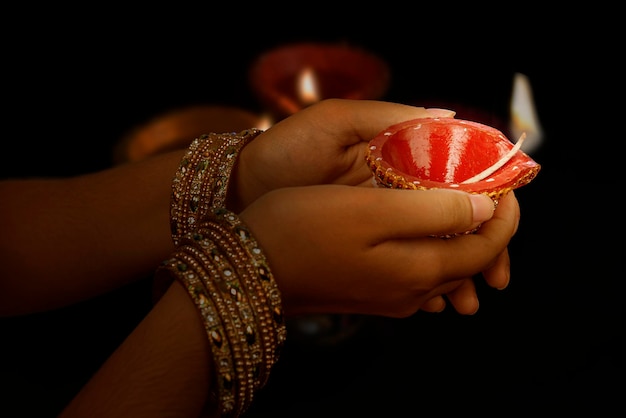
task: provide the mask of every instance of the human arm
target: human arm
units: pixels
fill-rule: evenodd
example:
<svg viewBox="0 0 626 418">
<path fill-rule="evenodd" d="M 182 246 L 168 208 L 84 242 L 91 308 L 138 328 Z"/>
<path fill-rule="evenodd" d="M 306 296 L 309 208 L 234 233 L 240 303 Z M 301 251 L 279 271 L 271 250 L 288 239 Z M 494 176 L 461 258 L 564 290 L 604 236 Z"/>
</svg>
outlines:
<svg viewBox="0 0 626 418">
<path fill-rule="evenodd" d="M 477 196 L 478 212 L 467 194 L 446 191 L 416 192 L 358 187 L 336 184 L 331 186 L 285 187 L 266 192 L 249 203 L 241 214 L 265 250 L 282 292 L 286 313 L 291 314 L 311 312 L 356 312 L 394 316 L 405 316 L 446 295 L 456 295 L 473 274 L 497 270 L 488 281 L 493 285 L 508 274 L 505 266 L 493 267 L 505 252 L 506 244 L 512 235 L 519 212 L 514 198 L 507 206 L 503 201 L 491 219 L 493 204 L 488 198 Z M 176 380 L 179 361 L 165 361 L 158 365 L 161 353 L 170 352 L 171 359 L 192 358 L 202 353 L 211 362 L 211 352 L 205 347 L 171 344 L 169 336 L 162 340 L 147 330 L 143 322 L 129 337 L 128 341 L 106 363 L 72 404 L 123 405 L 131 398 L 141 407 L 141 401 L 158 394 L 171 383 L 163 379 L 154 379 L 155 375 L 167 376 L 184 386 L 186 381 Z M 207 396 L 211 387 L 209 368 L 197 368 L 188 378 L 207 383 L 207 390 L 189 394 L 178 391 L 144 408 L 164 410 L 178 402 L 189 402 L 195 415 L 204 399 L 195 399 L 196 394 Z M 161 317 L 162 302 L 158 302 L 154 311 L 145 320 L 148 325 L 162 321 L 166 334 L 176 340 L 177 333 L 191 332 L 189 328 L 173 329 L 167 315 Z M 484 222 L 478 234 L 446 240 L 431 237 L 444 233 L 464 231 L 476 226 L 478 222 Z M 128 391 L 120 394 L 108 387 L 124 380 L 129 373 L 139 380 L 123 387 Z M 149 348 L 147 363 L 135 361 L 136 353 Z M 189 298 L 178 297 L 169 302 L 191 305 Z M 160 238 L 169 242 L 169 231 L 159 234 Z M 496 228 L 486 228 L 491 223 L 502 224 Z M 182 364 L 179 370 L 188 371 L 187 364 Z M 454 305 L 462 313 L 467 307 Z M 330 244 L 310 246 L 311 242 Z M 360 170 L 356 161 L 350 166 Z M 193 342 L 195 338 L 185 338 L 185 342 Z M 207 337 L 198 326 L 201 337 Z"/>
<path fill-rule="evenodd" d="M 416 311 L 424 303 L 457 287 L 459 279 L 481 271 L 488 271 L 516 229 L 519 209 L 513 193 L 503 199 L 495 212 L 491 213 L 489 198 L 479 196 L 473 203 L 465 193 L 446 191 L 420 192 L 340 186 L 316 186 L 301 188 L 288 188 L 269 193 L 251 204 L 241 215 L 263 248 L 281 290 L 285 311 L 289 315 L 316 312 L 342 312 L 404 317 Z M 123 344 L 109 359 L 65 410 L 61 417 L 88 416 L 146 416 L 163 415 L 196 417 L 203 408 L 214 410 L 217 405 L 208 395 L 214 386 L 211 353 L 201 320 L 187 293 L 176 281 Z M 478 233 L 446 240 L 430 237 L 439 233 L 466 230 L 484 221 Z M 413 221 L 404 215 L 424 213 Z"/>
<path fill-rule="evenodd" d="M 391 124 L 419 117 L 453 117 L 455 112 L 444 109 L 429 109 L 401 104 L 376 101 L 331 99 L 322 101 L 281 121 L 244 148 L 231 180 L 236 192 L 232 194 L 231 206 L 238 210 L 244 208 L 264 193 L 283 187 L 324 184 L 372 186 L 372 174 L 367 165 L 363 164 L 369 140 Z M 459 282 L 446 296 L 456 309 L 468 314 L 473 313 L 479 308 L 473 277 L 467 277 Z M 483 275 L 490 287 L 505 288 L 508 282 L 509 260 L 508 250 L 504 248 L 497 261 Z M 433 312 L 443 310 L 446 304 L 443 296 L 437 296 L 422 305 L 421 310 Z"/>
<path fill-rule="evenodd" d="M 185 151 L 178 151 L 160 155 L 138 163 L 119 166 L 100 172 L 69 179 L 19 180 L 0 182 L 0 195 L 4 197 L 0 210 L 0 227 L 4 232 L 0 241 L 0 260 L 4 266 L 5 280 L 0 281 L 0 315 L 21 314 L 49 309 L 86 299 L 124 285 L 150 273 L 152 267 L 173 249 L 169 227 L 169 208 L 172 176 Z M 432 110 L 394 103 L 332 99 L 318 103 L 278 123 L 243 148 L 231 180 L 229 209 L 240 211 L 266 192 L 283 187 L 302 186 L 318 184 L 371 185 L 371 175 L 364 161 L 367 141 L 387 125 L 415 117 L 451 116 L 452 111 Z M 439 310 L 444 308 L 440 297 L 423 305 L 424 310 Z M 462 289 L 471 290 L 473 285 L 470 279 Z M 502 258 L 509 259 L 504 250 Z"/>
<path fill-rule="evenodd" d="M 298 188 L 286 188 L 267 193 L 241 213 L 242 218 L 256 235 L 266 253 L 284 297 L 285 311 L 291 314 L 330 312 L 368 314 L 398 317 L 408 316 L 430 303 L 431 310 L 443 301 L 442 296 L 446 295 L 459 313 L 472 314 L 478 307 L 474 287 L 468 285 L 474 275 L 482 273 L 488 284 L 496 288 L 505 288 L 509 279 L 509 261 L 506 246 L 516 231 L 519 218 L 519 207 L 513 191 L 503 198 L 494 213 L 492 201 L 485 196 L 444 190 L 416 191 L 327 185 Z M 479 222 L 484 222 L 476 233 L 444 239 L 433 236 L 469 230 L 477 226 Z"/>
<path fill-rule="evenodd" d="M 213 366 L 210 355 L 210 350 L 200 317 L 186 292 L 178 282 L 174 282 L 142 321 L 116 350 L 60 414 L 58 418 L 83 417 L 130 417 L 135 418 L 160 416 L 183 417 L 199 417 L 203 408 L 214 408 L 218 405 L 207 398 L 213 383 Z"/>
<path fill-rule="evenodd" d="M 306 108 L 274 125 L 243 149 L 231 180 L 235 191 L 231 196 L 231 207 L 236 211 L 242 210 L 257 198 L 265 193 L 278 188 L 324 184 L 361 185 L 371 187 L 372 173 L 364 162 L 369 140 L 390 125 L 415 118 L 442 117 L 454 117 L 455 111 L 443 109 L 429 109 L 397 103 L 363 100 L 327 99 Z"/>
<path fill-rule="evenodd" d="M 137 163 L 118 166 L 100 172 L 69 178 L 4 180 L 0 182 L 0 230 L 0 262 L 3 266 L 0 284 L 0 315 L 23 314 L 51 309 L 91 298 L 152 274 L 156 265 L 174 249 L 169 230 L 169 207 L 172 177 L 184 152 L 176 151 Z"/>
</svg>

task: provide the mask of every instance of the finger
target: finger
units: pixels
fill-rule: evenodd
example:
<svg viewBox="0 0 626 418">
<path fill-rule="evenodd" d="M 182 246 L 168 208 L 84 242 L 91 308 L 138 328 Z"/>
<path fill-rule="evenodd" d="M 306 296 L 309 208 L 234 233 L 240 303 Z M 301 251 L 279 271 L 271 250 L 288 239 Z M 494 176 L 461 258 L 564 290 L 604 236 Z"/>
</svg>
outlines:
<svg viewBox="0 0 626 418">
<path fill-rule="evenodd" d="M 505 230 L 511 238 L 516 233 L 520 218 L 520 210 L 518 202 L 513 191 L 500 198 L 497 207 L 491 220 L 483 224 L 478 232 L 479 234 L 489 235 L 495 230 Z"/>
<path fill-rule="evenodd" d="M 510 261 L 508 249 L 505 249 L 495 260 L 492 266 L 489 267 L 482 272 L 483 277 L 489 286 L 501 290 L 505 289 L 508 285 L 510 280 Z"/>
<path fill-rule="evenodd" d="M 417 191 L 394 189 L 377 188 L 368 190 L 367 203 L 358 206 L 362 213 L 363 218 L 372 232 L 372 236 L 381 241 L 392 239 L 398 239 L 431 236 L 438 236 L 454 233 L 459 233 L 474 229 L 481 223 L 491 218 L 494 214 L 494 205 L 492 200 L 486 196 L 442 189 L 436 190 Z"/>
<path fill-rule="evenodd" d="M 432 313 L 438 312 L 442 312 L 446 306 L 446 302 L 443 296 L 439 295 L 434 297 L 423 303 L 419 310 Z"/>
<path fill-rule="evenodd" d="M 507 247 L 516 230 L 519 219 L 519 206 L 514 194 L 510 193 L 501 199 L 491 219 L 481 225 L 476 233 L 459 236 L 448 240 L 440 240 L 440 245 L 447 246 L 446 251 L 435 251 L 431 254 L 433 258 L 431 267 L 438 269 L 438 273 L 441 277 L 456 278 L 464 276 L 469 278 L 480 272 L 486 271 L 490 281 L 499 287 L 505 283 L 508 279 L 499 275 L 508 275 L 508 254 Z"/>
<path fill-rule="evenodd" d="M 471 278 L 467 278 L 461 281 L 461 284 L 452 291 L 446 294 L 446 296 L 454 308 L 459 314 L 468 315 L 472 315 L 478 311 L 479 303 L 474 282 Z"/>
<path fill-rule="evenodd" d="M 483 223 L 477 233 L 462 235 L 450 239 L 426 238 L 430 234 L 439 235 L 447 231 L 467 229 L 474 219 L 472 203 L 467 201 L 467 194 L 460 192 L 434 191 L 410 191 L 396 190 L 396 194 L 386 193 L 387 202 L 391 201 L 415 198 L 420 202 L 412 205 L 420 209 L 407 218 L 400 206 L 411 207 L 409 203 L 387 206 L 379 203 L 380 208 L 388 209 L 387 213 L 378 212 L 378 216 L 386 215 L 388 219 L 379 221 L 374 216 L 368 224 L 369 229 L 379 241 L 372 249 L 373 260 L 383 258 L 388 265 L 406 265 L 406 281 L 411 277 L 428 277 L 430 286 L 437 287 L 451 281 L 473 276 L 492 267 L 496 269 L 487 274 L 496 274 L 503 265 L 495 267 L 496 259 L 505 251 L 514 231 L 519 211 L 515 199 L 504 199 L 489 221 Z M 478 205 L 486 202 L 485 210 L 494 207 L 489 198 L 484 198 L 488 201 L 478 200 Z M 502 283 L 502 278 L 490 277 L 497 285 Z M 372 263 L 368 268 L 377 269 L 376 264 Z M 506 262 L 504 257 L 499 263 Z"/>
<path fill-rule="evenodd" d="M 317 124 L 317 130 L 334 136 L 338 132 L 346 131 L 346 127 L 350 127 L 353 134 L 345 136 L 343 146 L 348 146 L 364 140 L 368 141 L 384 129 L 392 125 L 412 119 L 434 117 L 453 117 L 456 112 L 443 109 L 432 109 L 396 103 L 371 100 L 361 100 L 329 99 L 318 103 L 302 112 L 301 116 Z M 316 112 L 316 116 L 312 117 L 308 114 Z"/>
<path fill-rule="evenodd" d="M 420 107 L 380 101 L 364 100 L 328 99 L 310 106 L 272 126 L 269 130 L 275 138 L 288 138 L 288 141 L 278 141 L 279 146 L 272 152 L 283 161 L 289 161 L 296 154 L 300 169 L 304 167 L 319 168 L 321 162 L 334 161 L 332 171 L 319 173 L 321 178 L 309 175 L 305 176 L 307 179 L 316 178 L 315 182 L 303 183 L 297 179 L 285 185 L 297 185 L 321 183 L 329 183 L 356 185 L 366 181 L 372 175 L 365 161 L 367 142 L 384 129 L 394 124 L 416 118 L 442 116 L 453 116 L 455 112 L 438 109 L 431 110 Z M 259 146 L 267 141 L 254 141 L 253 146 Z M 303 156 L 302 149 L 312 149 Z"/>
</svg>

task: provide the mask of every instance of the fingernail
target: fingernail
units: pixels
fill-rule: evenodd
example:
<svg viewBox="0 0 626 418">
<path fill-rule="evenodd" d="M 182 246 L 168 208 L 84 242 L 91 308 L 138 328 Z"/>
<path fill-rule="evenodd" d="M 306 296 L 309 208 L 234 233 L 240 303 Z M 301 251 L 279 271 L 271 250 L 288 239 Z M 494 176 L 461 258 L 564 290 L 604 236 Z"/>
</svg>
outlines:
<svg viewBox="0 0 626 418">
<path fill-rule="evenodd" d="M 456 114 L 456 112 L 451 110 L 440 108 L 427 108 L 426 111 L 433 117 L 454 117 Z"/>
<path fill-rule="evenodd" d="M 483 222 L 491 219 L 495 210 L 495 206 L 492 199 L 486 195 L 482 194 L 470 194 L 470 198 L 472 206 L 473 212 L 473 218 L 474 222 Z"/>
</svg>

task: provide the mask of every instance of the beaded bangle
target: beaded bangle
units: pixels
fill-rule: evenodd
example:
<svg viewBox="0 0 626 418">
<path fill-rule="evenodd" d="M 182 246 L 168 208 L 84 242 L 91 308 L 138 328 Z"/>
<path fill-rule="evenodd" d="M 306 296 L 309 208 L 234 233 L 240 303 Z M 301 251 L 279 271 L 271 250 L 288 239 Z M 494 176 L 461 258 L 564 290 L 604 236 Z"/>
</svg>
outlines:
<svg viewBox="0 0 626 418">
<path fill-rule="evenodd" d="M 170 223 L 172 238 L 177 248 L 176 252 L 158 268 L 155 277 L 155 301 L 166 287 L 158 288 L 159 283 L 166 284 L 176 279 L 183 284 L 196 306 L 202 318 L 213 355 L 217 392 L 213 394 L 218 401 L 222 415 L 235 417 L 246 411 L 252 401 L 255 392 L 266 384 L 271 370 L 278 358 L 286 337 L 280 292 L 274 280 L 263 253 L 248 229 L 235 214 L 225 208 L 229 179 L 239 151 L 263 131 L 252 128 L 239 133 L 207 134 L 195 139 L 180 163 L 172 184 Z"/>
<path fill-rule="evenodd" d="M 281 296 L 266 259 L 261 249 L 246 225 L 233 213 L 224 209 L 214 210 L 215 218 L 202 224 L 198 232 L 208 235 L 221 242 L 222 248 L 235 265 L 237 265 L 240 276 L 243 280 L 242 284 L 252 302 L 260 328 L 262 332 L 261 337 L 264 342 L 264 350 L 266 357 L 271 360 L 267 365 L 268 370 L 278 357 L 276 349 L 282 347 L 286 339 L 286 331 L 283 316 Z M 264 374 L 265 378 L 261 380 L 259 384 L 264 384 L 268 374 Z"/>
<path fill-rule="evenodd" d="M 219 402 L 222 415 L 235 417 L 246 411 L 252 401 L 255 392 L 266 384 L 271 370 L 277 359 L 286 339 L 286 327 L 283 319 L 281 296 L 265 257 L 257 242 L 238 216 L 222 207 L 208 214 L 197 226 L 196 230 L 181 236 L 177 251 L 157 269 L 157 276 L 163 275 L 172 276 L 183 284 L 201 314 L 211 347 L 215 368 Z"/>
<path fill-rule="evenodd" d="M 170 227 L 174 243 L 178 245 L 180 237 L 186 233 L 195 229 L 198 222 L 212 209 L 225 207 L 226 196 L 230 176 L 239 151 L 248 143 L 264 131 L 254 128 L 235 133 L 211 133 L 202 135 L 194 140 L 180 163 L 172 183 L 171 207 L 170 212 Z"/>
<path fill-rule="evenodd" d="M 210 295 L 209 290 L 205 288 L 204 283 L 201 277 L 207 273 L 202 269 L 201 264 L 190 255 L 186 254 L 183 248 L 160 266 L 157 270 L 157 276 L 166 276 L 165 272 L 169 272 L 168 279 L 172 276 L 176 278 L 183 284 L 190 295 L 203 319 L 205 330 L 209 339 L 213 357 L 219 399 L 224 408 L 229 409 L 234 408 L 235 402 L 234 373 L 235 367 L 226 328 L 232 333 L 232 326 L 226 322 L 229 316 L 222 299 L 216 294 Z"/>
</svg>

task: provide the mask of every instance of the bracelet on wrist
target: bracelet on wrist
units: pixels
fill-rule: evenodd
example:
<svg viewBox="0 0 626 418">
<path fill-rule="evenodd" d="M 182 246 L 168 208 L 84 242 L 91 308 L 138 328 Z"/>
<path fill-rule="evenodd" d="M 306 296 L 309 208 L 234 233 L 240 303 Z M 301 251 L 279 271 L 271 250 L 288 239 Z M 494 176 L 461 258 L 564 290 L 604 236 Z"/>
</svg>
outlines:
<svg viewBox="0 0 626 418">
<path fill-rule="evenodd" d="M 216 208 L 225 207 L 226 197 L 230 177 L 239 152 L 249 142 L 264 131 L 254 128 L 235 133 L 210 133 L 201 136 L 192 141 L 187 153 L 182 158 L 172 183 L 171 207 L 170 212 L 170 225 L 173 241 L 177 245 L 181 235 L 195 228 L 197 223 L 211 210 Z"/>
<path fill-rule="evenodd" d="M 286 328 L 283 316 L 280 292 L 268 266 L 267 261 L 256 240 L 237 215 L 225 209 L 218 209 L 199 223 L 197 229 L 181 237 L 179 246 L 174 254 L 157 269 L 157 275 L 165 274 L 176 279 L 185 287 L 201 315 L 212 351 L 220 408 L 224 416 L 238 416 L 249 407 L 256 391 L 267 383 L 271 369 L 278 359 L 286 338 Z"/>
<path fill-rule="evenodd" d="M 277 360 L 286 338 L 286 331 L 280 293 L 263 252 L 247 227 L 236 214 L 225 207 L 230 177 L 238 155 L 243 147 L 263 131 L 256 129 L 250 129 L 238 133 L 206 134 L 195 139 L 182 159 L 172 182 L 170 217 L 171 234 L 176 247 L 175 252 L 157 268 L 154 279 L 155 302 L 172 280 L 178 280 L 188 292 L 202 319 L 211 350 L 216 387 L 211 395 L 217 400 L 222 417 L 237 417 L 248 409 L 256 391 L 267 383 L 271 369 Z"/>
</svg>

